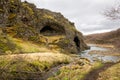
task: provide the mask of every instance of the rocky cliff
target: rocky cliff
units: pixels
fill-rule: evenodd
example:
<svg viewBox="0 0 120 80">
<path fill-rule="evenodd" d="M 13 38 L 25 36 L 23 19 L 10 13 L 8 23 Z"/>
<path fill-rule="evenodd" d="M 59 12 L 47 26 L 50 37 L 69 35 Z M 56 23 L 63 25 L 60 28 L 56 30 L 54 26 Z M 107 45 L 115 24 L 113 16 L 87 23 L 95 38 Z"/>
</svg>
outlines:
<svg viewBox="0 0 120 80">
<path fill-rule="evenodd" d="M 29 3 L 25 1 L 26 2 L 21 2 L 21 0 L 0 0 L 0 28 L 1 32 L 0 34 L 8 35 L 13 37 L 14 38 L 19 38 L 24 40 L 31 41 L 38 44 L 43 45 L 44 45 L 50 49 L 55 48 L 59 49 L 59 50 L 68 52 L 73 53 L 77 53 L 88 48 L 86 44 L 84 43 L 82 34 L 75 29 L 74 23 L 71 22 L 67 19 L 60 13 L 53 12 L 45 9 L 39 9 L 33 4 Z M 1 43 L 2 45 L 2 41 L 0 41 Z M 2 46 L 1 49 L 2 51 Z"/>
</svg>

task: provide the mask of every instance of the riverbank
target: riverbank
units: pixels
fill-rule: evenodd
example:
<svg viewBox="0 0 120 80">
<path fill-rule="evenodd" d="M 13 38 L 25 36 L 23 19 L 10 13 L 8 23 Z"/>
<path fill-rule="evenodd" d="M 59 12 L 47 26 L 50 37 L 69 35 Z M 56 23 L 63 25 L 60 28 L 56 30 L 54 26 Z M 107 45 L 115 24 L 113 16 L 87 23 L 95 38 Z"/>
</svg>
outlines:
<svg viewBox="0 0 120 80">
<path fill-rule="evenodd" d="M 103 51 L 95 50 L 90 51 L 89 54 L 99 54 L 103 55 L 116 56 L 120 56 L 120 51 L 116 50 L 112 49 L 114 50 Z"/>
<path fill-rule="evenodd" d="M 54 76 L 47 79 L 50 80 L 97 80 L 99 77 L 99 73 L 104 72 L 102 71 L 109 69 L 107 68 L 111 67 L 116 64 L 120 62 L 117 62 L 118 59 L 116 57 L 114 58 L 111 56 L 111 58 L 109 58 L 104 61 L 104 58 L 102 58 L 102 63 L 100 58 L 100 60 L 96 59 L 94 62 L 94 60 L 95 56 L 94 58 L 89 56 L 92 56 L 88 54 L 88 52 L 95 49 L 97 50 L 106 51 L 106 48 L 100 47 L 95 47 L 95 45 L 92 45 L 90 50 L 87 50 L 79 54 L 83 54 L 84 56 L 79 56 L 79 57 L 78 59 L 76 59 L 74 60 L 74 64 L 70 64 L 65 66 L 62 66 L 57 73 L 53 75 Z M 78 57 L 76 54 L 76 57 L 74 54 L 74 58 Z M 86 61 L 81 61 L 81 60 L 83 58 L 84 60 Z M 90 59 L 91 61 L 91 58 L 93 62 L 91 63 Z M 97 58 L 97 56 L 95 57 Z M 111 59 L 112 57 L 113 59 Z M 106 80 L 105 78 L 104 80 Z M 82 57 L 82 58 L 81 58 L 80 57 Z"/>
</svg>

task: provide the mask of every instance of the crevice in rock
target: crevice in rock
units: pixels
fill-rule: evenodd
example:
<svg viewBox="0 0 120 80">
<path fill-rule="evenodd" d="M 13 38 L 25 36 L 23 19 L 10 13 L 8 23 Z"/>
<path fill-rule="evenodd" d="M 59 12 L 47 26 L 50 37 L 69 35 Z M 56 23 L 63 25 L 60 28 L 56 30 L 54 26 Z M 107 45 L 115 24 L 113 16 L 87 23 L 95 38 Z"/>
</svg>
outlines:
<svg viewBox="0 0 120 80">
<path fill-rule="evenodd" d="M 14 10 L 10 8 L 9 11 L 9 13 L 14 13 Z"/>
<path fill-rule="evenodd" d="M 74 41 L 76 45 L 77 50 L 80 51 L 80 41 L 78 37 L 76 36 L 74 39 Z"/>
<path fill-rule="evenodd" d="M 29 21 L 27 17 L 23 17 L 21 20 L 24 22 L 25 22 Z"/>
</svg>

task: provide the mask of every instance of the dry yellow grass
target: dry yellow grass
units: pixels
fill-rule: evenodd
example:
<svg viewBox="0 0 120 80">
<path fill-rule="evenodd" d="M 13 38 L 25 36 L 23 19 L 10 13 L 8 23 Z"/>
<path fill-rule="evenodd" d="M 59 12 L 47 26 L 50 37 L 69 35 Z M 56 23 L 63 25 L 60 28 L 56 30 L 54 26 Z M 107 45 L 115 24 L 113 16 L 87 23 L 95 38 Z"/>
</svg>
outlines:
<svg viewBox="0 0 120 80">
<path fill-rule="evenodd" d="M 99 62 L 97 62 L 92 65 L 90 65 L 88 61 L 88 63 L 84 63 L 87 61 L 82 60 L 84 61 L 77 61 L 77 63 L 75 64 L 73 64 L 61 67 L 60 71 L 56 73 L 56 75 L 50 78 L 47 79 L 50 80 L 83 80 L 88 73 L 92 70 L 93 70 L 102 66 L 103 65 Z"/>
<path fill-rule="evenodd" d="M 54 65 L 54 63 L 58 63 L 56 62 L 61 63 L 63 62 L 64 64 L 64 62 L 69 63 L 67 62 L 71 61 L 71 57 L 67 55 L 58 53 L 46 52 L 42 53 L 35 53 L 27 54 L 29 53 L 25 54 L 20 54 L 6 55 L 0 56 L 2 59 L 5 58 L 9 59 L 7 58 L 11 59 L 15 59 L 20 58 L 30 62 L 33 61 L 37 60 L 38 61 L 43 62 L 47 62 Z"/>
<path fill-rule="evenodd" d="M 48 43 L 53 43 L 57 42 L 60 38 L 64 38 L 66 36 L 59 35 L 57 36 L 47 36 L 46 38 L 48 39 Z"/>
<path fill-rule="evenodd" d="M 98 54 L 111 56 L 120 56 L 120 51 L 116 50 L 111 50 L 113 49 L 106 51 L 93 50 L 88 53 L 91 54 Z"/>
<path fill-rule="evenodd" d="M 51 69 L 51 68 L 61 64 L 69 64 L 67 63 L 71 62 L 71 57 L 68 56 L 68 55 L 57 53 L 33 53 L 29 54 L 24 54 L 4 55 L 0 56 L 0 70 L 5 70 L 0 73 L 0 77 L 6 78 L 3 80 L 7 80 L 9 79 L 14 80 L 14 78 L 23 79 L 27 80 L 32 78 L 32 79 L 36 78 L 36 74 L 39 78 L 38 79 L 42 76 L 41 75 L 37 73 L 43 73 L 47 70 Z"/>
<path fill-rule="evenodd" d="M 120 80 L 120 63 L 119 63 L 117 64 L 116 64 L 110 67 L 106 70 L 100 73 L 99 74 L 100 77 L 96 80 Z"/>
<path fill-rule="evenodd" d="M 41 46 L 36 44 L 29 41 L 24 41 L 20 39 L 12 38 L 12 40 L 16 45 L 20 47 L 22 52 L 43 52 L 47 51 L 46 52 L 50 50 L 45 47 L 46 46 Z"/>
<path fill-rule="evenodd" d="M 49 44 L 49 46 L 41 45 L 42 44 L 38 45 L 40 44 L 36 44 L 30 41 L 23 41 L 22 39 L 18 39 L 10 37 L 10 40 L 19 47 L 21 48 L 17 51 L 17 49 L 15 53 L 19 52 L 17 53 L 21 52 L 20 51 L 24 53 L 29 53 L 42 52 L 59 52 L 60 50 L 59 46 L 52 44 L 49 43 L 57 43 L 58 42 L 60 38 L 64 38 L 64 36 L 51 36 L 53 37 L 50 36 L 48 37 L 46 37 L 46 38 L 48 42 L 45 43 Z"/>
<path fill-rule="evenodd" d="M 115 48 L 115 46 L 110 44 L 95 44 L 96 46 L 106 48 Z"/>
<path fill-rule="evenodd" d="M 1 42 L 0 46 L 0 50 L 1 48 L 0 53 L 5 54 L 11 53 L 10 54 L 12 53 L 13 54 L 19 53 L 17 54 L 22 53 L 27 53 L 42 52 L 50 52 L 50 48 L 49 50 L 45 45 L 38 43 L 39 44 L 35 43 L 31 42 L 32 41 L 23 40 L 19 38 L 14 38 L 9 35 L 0 35 L 0 44 Z"/>
</svg>

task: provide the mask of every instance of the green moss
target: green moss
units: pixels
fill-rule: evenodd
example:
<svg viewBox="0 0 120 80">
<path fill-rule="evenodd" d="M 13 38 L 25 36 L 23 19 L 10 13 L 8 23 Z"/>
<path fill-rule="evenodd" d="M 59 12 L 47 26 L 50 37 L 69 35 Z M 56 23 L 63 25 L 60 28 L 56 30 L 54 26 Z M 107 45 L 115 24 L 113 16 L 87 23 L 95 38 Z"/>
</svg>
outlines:
<svg viewBox="0 0 120 80">
<path fill-rule="evenodd" d="M 13 13 L 11 14 L 9 14 L 8 19 L 14 19 L 17 15 Z"/>
<path fill-rule="evenodd" d="M 14 3 L 16 1 L 14 0 L 10 0 L 10 3 Z"/>
<path fill-rule="evenodd" d="M 11 5 L 10 7 L 11 9 L 15 9 L 18 8 L 14 5 Z"/>
<path fill-rule="evenodd" d="M 46 62 L 34 61 L 29 64 L 29 65 L 35 69 L 37 71 L 43 71 L 50 68 L 50 63 Z"/>
<path fill-rule="evenodd" d="M 31 16 L 32 15 L 34 14 L 34 13 L 32 9 L 33 8 L 31 8 L 28 6 L 25 7 L 28 9 L 28 10 Z"/>
<path fill-rule="evenodd" d="M 5 60 L 0 60 L 0 67 L 3 67 L 5 66 L 10 62 L 8 61 L 4 59 Z"/>
<path fill-rule="evenodd" d="M 0 9 L 0 13 L 4 12 L 4 10 L 2 9 Z"/>
<path fill-rule="evenodd" d="M 10 46 L 6 44 L 8 44 L 9 43 L 5 43 L 1 41 L 0 42 L 0 52 L 4 52 L 3 53 L 9 50 L 10 50 Z"/>
<path fill-rule="evenodd" d="M 30 36 L 28 40 L 38 42 L 39 41 L 39 37 L 37 36 Z"/>
<path fill-rule="evenodd" d="M 46 14 L 42 17 L 50 19 L 54 19 L 54 17 Z"/>
<path fill-rule="evenodd" d="M 25 9 L 29 12 L 29 15 L 33 15 L 34 13 L 33 9 L 26 3 L 22 3 L 22 5 L 24 8 Z"/>
<path fill-rule="evenodd" d="M 21 48 L 17 46 L 11 39 L 11 38 L 6 35 L 7 36 L 3 35 L 0 35 L 0 53 L 7 54 L 15 53 L 13 52 L 17 50 Z"/>
<path fill-rule="evenodd" d="M 70 40 L 65 40 L 63 41 L 67 44 L 70 43 Z"/>
</svg>

